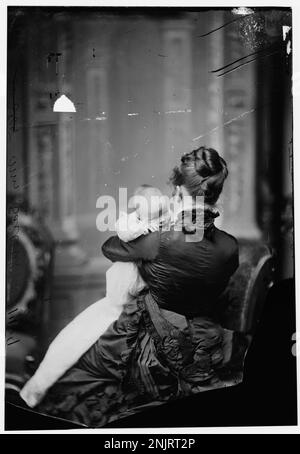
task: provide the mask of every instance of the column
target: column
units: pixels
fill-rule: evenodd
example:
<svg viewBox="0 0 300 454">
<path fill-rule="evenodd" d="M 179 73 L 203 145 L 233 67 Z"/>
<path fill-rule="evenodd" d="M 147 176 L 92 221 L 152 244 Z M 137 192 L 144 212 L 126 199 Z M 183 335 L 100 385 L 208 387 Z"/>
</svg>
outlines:
<svg viewBox="0 0 300 454">
<path fill-rule="evenodd" d="M 78 232 L 75 219 L 74 206 L 75 189 L 74 184 L 74 125 L 73 113 L 61 113 L 53 112 L 53 105 L 55 101 L 62 93 L 73 99 L 72 80 L 71 56 L 72 34 L 68 25 L 61 17 L 50 23 L 42 24 L 37 34 L 40 40 L 42 35 L 45 39 L 34 49 L 38 56 L 31 54 L 31 62 L 29 96 L 29 120 L 30 124 L 29 133 L 29 173 L 28 177 L 30 201 L 33 207 L 38 208 L 49 226 L 56 241 L 55 271 L 59 272 L 67 267 L 83 265 L 86 261 L 86 257 L 77 245 L 78 239 Z"/>
<path fill-rule="evenodd" d="M 101 298 L 105 289 L 105 270 L 103 264 L 94 266 L 80 247 L 75 203 L 79 193 L 76 184 L 75 173 L 76 155 L 75 151 L 76 139 L 75 120 L 77 113 L 61 113 L 53 112 L 53 104 L 61 94 L 65 94 L 76 104 L 78 98 L 73 83 L 73 64 L 74 60 L 73 47 L 72 24 L 62 17 L 53 18 L 39 24 L 37 31 L 33 31 L 32 40 L 34 44 L 29 57 L 30 65 L 28 95 L 29 103 L 28 124 L 29 176 L 28 174 L 30 203 L 39 210 L 50 229 L 56 242 L 54 275 L 51 301 L 45 303 L 46 309 L 45 344 L 78 313 L 93 302 Z M 60 54 L 57 62 L 55 56 L 48 59 L 49 53 Z"/>
<path fill-rule="evenodd" d="M 162 44 L 164 60 L 163 71 L 163 110 L 160 114 L 163 121 L 165 138 L 164 145 L 164 155 L 163 160 L 166 171 L 173 167 L 171 165 L 176 163 L 182 154 L 186 151 L 191 138 L 191 134 L 192 112 L 191 108 L 192 98 L 192 73 L 193 69 L 192 52 L 192 22 L 188 19 L 179 19 L 165 21 L 162 28 Z"/>
<path fill-rule="evenodd" d="M 241 239 L 258 240 L 261 235 L 256 222 L 256 92 L 255 63 L 251 63 L 221 76 L 225 70 L 217 73 L 223 80 L 224 112 L 223 123 L 224 145 L 224 157 L 227 162 L 229 170 L 229 177 L 225 184 L 223 202 L 224 206 L 222 223 L 222 227 Z M 250 52 L 244 45 L 236 27 L 224 27 L 224 65 L 229 64 L 246 55 Z M 235 65 L 226 69 L 232 69 Z"/>
</svg>

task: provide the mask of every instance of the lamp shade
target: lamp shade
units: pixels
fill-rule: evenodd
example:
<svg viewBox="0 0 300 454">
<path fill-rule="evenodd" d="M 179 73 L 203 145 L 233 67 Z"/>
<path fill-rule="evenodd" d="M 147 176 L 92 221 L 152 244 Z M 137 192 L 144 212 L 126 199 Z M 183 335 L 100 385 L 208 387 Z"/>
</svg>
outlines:
<svg viewBox="0 0 300 454">
<path fill-rule="evenodd" d="M 76 112 L 76 109 L 73 102 L 65 95 L 61 95 L 55 102 L 53 107 L 53 111 L 56 112 Z"/>
</svg>

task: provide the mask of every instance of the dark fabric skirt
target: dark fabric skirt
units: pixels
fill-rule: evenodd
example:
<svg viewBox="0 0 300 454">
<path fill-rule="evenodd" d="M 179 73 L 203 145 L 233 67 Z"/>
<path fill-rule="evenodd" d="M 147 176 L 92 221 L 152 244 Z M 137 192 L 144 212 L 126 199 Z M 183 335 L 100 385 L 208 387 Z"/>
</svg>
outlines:
<svg viewBox="0 0 300 454">
<path fill-rule="evenodd" d="M 127 416 L 143 409 L 204 390 L 222 386 L 218 373 L 224 360 L 223 341 L 223 329 L 209 318 L 199 317 L 187 321 L 185 328 L 181 329 L 170 323 L 149 294 L 143 294 L 125 306 L 120 316 L 99 339 L 80 359 L 49 391 L 36 411 L 69 420 L 90 427 L 100 427 L 118 418 Z"/>
</svg>

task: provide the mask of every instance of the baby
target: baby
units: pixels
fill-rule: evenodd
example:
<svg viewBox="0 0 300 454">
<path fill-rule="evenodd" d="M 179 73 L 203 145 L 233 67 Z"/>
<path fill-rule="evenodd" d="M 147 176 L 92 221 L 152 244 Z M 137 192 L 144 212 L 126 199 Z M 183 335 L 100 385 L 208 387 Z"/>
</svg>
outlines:
<svg viewBox="0 0 300 454">
<path fill-rule="evenodd" d="M 116 224 L 116 230 L 117 234 L 122 241 L 127 242 L 131 241 L 142 235 L 159 230 L 160 227 L 164 228 L 168 226 L 170 221 L 170 217 L 169 206 L 166 198 L 162 196 L 161 192 L 156 188 L 147 184 L 139 186 L 135 191 L 134 195 L 129 202 L 129 207 L 135 209 L 129 216 L 127 213 L 121 212 L 120 217 Z"/>
<path fill-rule="evenodd" d="M 71 367 L 75 364 L 78 360 L 98 339 L 106 330 L 121 314 L 124 304 L 130 301 L 145 285 L 138 272 L 136 265 L 132 262 L 115 262 L 108 270 L 106 274 L 106 296 L 90 306 L 81 313 L 66 326 L 51 343 L 44 358 L 35 373 L 21 390 L 20 395 L 29 407 L 35 407 L 43 398 L 50 387 Z M 129 242 L 141 236 L 168 226 L 170 221 L 169 207 L 166 199 L 162 197 L 159 190 L 149 185 L 142 185 L 136 189 L 133 197 L 130 201 L 130 208 L 135 208 L 131 214 L 121 213 L 116 225 L 117 234 L 122 241 Z"/>
</svg>

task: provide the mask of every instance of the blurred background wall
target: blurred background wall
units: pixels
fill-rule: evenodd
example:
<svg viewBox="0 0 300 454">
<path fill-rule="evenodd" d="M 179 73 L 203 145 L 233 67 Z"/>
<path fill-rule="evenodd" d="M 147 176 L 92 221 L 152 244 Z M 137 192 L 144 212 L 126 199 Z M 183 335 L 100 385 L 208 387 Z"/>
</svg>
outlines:
<svg viewBox="0 0 300 454">
<path fill-rule="evenodd" d="M 290 29 L 284 36 L 283 27 L 291 27 L 291 12 L 283 9 L 261 9 L 245 15 L 226 9 L 170 9 L 33 8 L 10 7 L 8 14 L 8 133 L 7 157 L 16 161 L 16 177 L 12 179 L 8 165 L 7 192 L 19 194 L 41 213 L 56 242 L 54 277 L 51 299 L 47 301 L 47 335 L 50 339 L 77 313 L 104 294 L 105 272 L 110 263 L 101 255 L 101 244 L 112 232 L 99 232 L 96 227 L 98 197 L 106 193 L 118 198 L 119 187 L 127 187 L 129 196 L 140 183 L 154 184 L 170 195 L 167 181 L 171 170 L 184 152 L 203 145 L 216 148 L 228 163 L 229 175 L 219 207 L 222 213 L 218 225 L 243 241 L 261 241 L 269 243 L 277 253 L 277 276 L 281 278 L 293 276 L 292 161 L 292 119 Z M 53 113 L 54 102 L 63 94 L 67 95 L 77 108 L 75 113 Z"/>
</svg>

